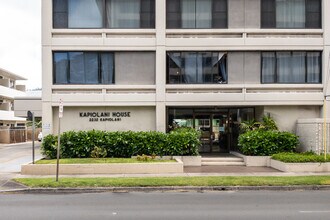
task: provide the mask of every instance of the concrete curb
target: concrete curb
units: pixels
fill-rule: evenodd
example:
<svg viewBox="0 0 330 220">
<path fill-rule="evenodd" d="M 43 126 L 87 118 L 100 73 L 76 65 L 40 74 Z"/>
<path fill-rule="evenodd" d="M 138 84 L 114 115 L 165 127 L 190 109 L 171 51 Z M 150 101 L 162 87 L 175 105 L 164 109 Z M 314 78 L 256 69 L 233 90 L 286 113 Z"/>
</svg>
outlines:
<svg viewBox="0 0 330 220">
<path fill-rule="evenodd" d="M 4 190 L 0 190 L 0 194 L 6 193 L 9 194 L 13 193 L 26 194 L 56 194 L 95 193 L 109 192 L 116 193 L 141 192 L 197 192 L 236 191 L 293 191 L 316 190 L 330 190 L 330 185 L 303 185 L 301 186 L 208 186 L 204 187 L 184 186 L 157 187 L 109 187 L 87 188 L 34 188 L 18 189 Z"/>
</svg>

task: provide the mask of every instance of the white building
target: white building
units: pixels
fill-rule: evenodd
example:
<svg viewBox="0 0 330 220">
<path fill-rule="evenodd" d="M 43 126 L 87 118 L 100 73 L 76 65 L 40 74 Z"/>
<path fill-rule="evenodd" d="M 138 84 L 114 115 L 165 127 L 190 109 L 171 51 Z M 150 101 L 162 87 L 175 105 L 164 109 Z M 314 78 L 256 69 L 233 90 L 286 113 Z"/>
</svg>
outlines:
<svg viewBox="0 0 330 220">
<path fill-rule="evenodd" d="M 56 133 L 58 124 L 58 108 L 60 99 L 64 104 L 64 116 L 61 124 L 63 131 L 99 129 L 104 130 L 154 130 L 166 132 L 173 126 L 190 126 L 203 131 L 204 146 L 201 152 L 225 152 L 236 149 L 239 121 L 260 117 L 265 114 L 270 114 L 278 122 L 280 129 L 296 132 L 297 119 L 323 118 L 324 97 L 329 106 L 325 116 L 330 118 L 329 54 L 330 50 L 330 1 L 322 0 L 124 0 L 42 0 L 43 98 L 43 134 Z"/>
<path fill-rule="evenodd" d="M 14 112 L 14 97 L 25 96 L 25 85 L 20 85 L 16 84 L 16 80 L 27 80 L 22 77 L 0 68 L 0 143 L 10 143 L 10 133 L 8 129 L 18 127 L 25 127 L 25 123 L 26 119 L 19 117 L 15 117 Z"/>
</svg>

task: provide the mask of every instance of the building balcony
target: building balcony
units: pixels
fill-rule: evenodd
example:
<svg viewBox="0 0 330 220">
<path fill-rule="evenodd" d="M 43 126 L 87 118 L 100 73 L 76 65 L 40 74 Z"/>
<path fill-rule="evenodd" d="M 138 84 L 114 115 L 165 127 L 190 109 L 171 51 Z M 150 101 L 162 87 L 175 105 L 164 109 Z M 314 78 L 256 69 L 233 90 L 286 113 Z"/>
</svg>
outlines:
<svg viewBox="0 0 330 220">
<path fill-rule="evenodd" d="M 322 29 L 168 29 L 161 31 L 154 29 L 91 29 L 53 29 L 51 35 L 51 45 L 55 47 L 58 46 L 98 46 L 121 47 L 122 49 L 128 47 L 142 47 L 145 51 L 149 46 L 150 50 L 158 44 L 164 45 L 171 50 L 179 47 L 183 49 L 191 50 L 192 48 L 201 47 L 208 49 L 210 48 L 219 50 L 224 50 L 228 49 L 233 50 L 243 50 L 280 49 L 288 49 L 292 50 L 297 48 L 312 49 L 322 49 L 324 41 L 324 33 Z"/>
</svg>

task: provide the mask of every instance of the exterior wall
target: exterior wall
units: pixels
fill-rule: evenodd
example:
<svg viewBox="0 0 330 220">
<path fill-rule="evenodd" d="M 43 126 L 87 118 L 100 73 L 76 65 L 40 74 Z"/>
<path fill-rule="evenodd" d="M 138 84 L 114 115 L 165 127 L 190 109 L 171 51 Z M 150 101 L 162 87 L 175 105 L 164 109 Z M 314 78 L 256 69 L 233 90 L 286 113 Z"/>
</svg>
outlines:
<svg viewBox="0 0 330 220">
<path fill-rule="evenodd" d="M 155 120 L 156 116 L 154 107 L 64 107 L 64 112 L 63 117 L 61 121 L 61 132 L 73 130 L 97 130 L 116 131 L 120 130 L 121 131 L 152 131 L 156 130 L 156 125 Z M 95 112 L 100 114 L 103 112 L 110 112 L 111 117 L 81 117 L 79 113 L 93 113 Z M 54 123 L 53 130 L 55 134 L 58 130 L 58 108 L 53 108 L 53 117 Z M 112 117 L 113 112 L 130 112 L 129 117 Z M 110 119 L 114 120 L 117 119 L 120 121 L 100 121 L 103 119 Z M 99 121 L 89 121 L 97 119 Z"/>
<path fill-rule="evenodd" d="M 279 123 L 281 129 L 295 131 L 296 119 L 303 118 L 320 117 L 320 110 L 323 105 L 324 95 L 330 95 L 329 77 L 330 31 L 330 13 L 327 13 L 330 7 L 330 1 L 323 1 L 323 29 L 260 29 L 260 0 L 228 0 L 228 29 L 182 29 L 170 30 L 165 28 L 166 0 L 156 0 L 156 24 L 155 29 L 52 29 L 52 0 L 42 0 L 42 19 L 43 105 L 43 129 L 46 134 L 57 130 L 56 120 L 57 108 L 60 98 L 64 103 L 65 109 L 63 125 L 73 129 L 81 129 L 78 123 L 74 125 L 72 118 L 68 118 L 67 113 L 75 119 L 78 109 L 103 109 L 120 108 L 124 110 L 130 108 L 139 110 L 147 108 L 150 115 L 143 113 L 141 121 L 151 118 L 145 129 L 165 131 L 166 127 L 166 106 L 238 106 L 255 107 L 257 119 L 262 117 L 263 113 L 271 113 Z M 69 51 L 78 50 L 115 51 L 119 56 L 115 59 L 117 76 L 115 85 L 53 85 L 52 79 L 52 51 L 57 50 Z M 277 50 L 300 50 L 323 51 L 323 79 L 322 84 L 260 84 L 260 51 L 275 51 Z M 196 85 L 166 85 L 166 51 L 228 51 L 228 84 Z M 148 51 L 154 53 L 153 57 L 148 58 L 140 56 L 135 62 L 141 65 L 124 62 L 130 57 L 122 51 L 137 52 Z M 330 106 L 327 110 L 327 117 L 330 117 Z M 147 68 L 154 63 L 153 70 Z M 65 120 L 71 121 L 66 126 Z M 83 125 L 87 129 L 90 124 Z"/>
<path fill-rule="evenodd" d="M 260 0 L 229 0 L 228 3 L 228 27 L 231 28 L 260 28 Z"/>
<path fill-rule="evenodd" d="M 116 85 L 155 85 L 155 52 L 115 52 L 115 81 Z"/>
<path fill-rule="evenodd" d="M 299 137 L 300 141 L 300 145 L 298 149 L 298 150 L 302 152 L 307 151 L 313 151 L 319 153 L 319 154 L 324 152 L 324 136 L 326 133 L 326 143 L 327 149 L 326 149 L 329 154 L 330 150 L 330 122 L 329 118 L 328 120 L 313 118 L 315 119 L 298 119 L 297 124 L 297 132 L 296 132 Z"/>
<path fill-rule="evenodd" d="M 320 109 L 319 107 L 311 106 L 265 106 L 264 110 L 264 114 L 270 114 L 270 116 L 274 118 L 278 125 L 280 130 L 289 131 L 295 133 L 296 131 L 296 124 L 298 119 L 315 118 L 321 117 L 320 116 Z"/>
<path fill-rule="evenodd" d="M 261 69 L 260 64 L 261 66 L 260 52 L 229 52 L 228 55 L 228 84 L 256 84 L 260 83 L 260 74 L 261 76 L 260 69 Z"/>
<path fill-rule="evenodd" d="M 228 55 L 228 84 L 243 84 L 244 82 L 244 52 L 229 52 Z"/>
<path fill-rule="evenodd" d="M 21 98 L 15 99 L 14 103 L 15 109 L 15 116 L 18 117 L 26 117 L 28 111 L 34 112 L 35 117 L 41 117 L 42 115 L 42 105 L 41 98 L 33 98 L 23 97 L 25 98 Z"/>
</svg>

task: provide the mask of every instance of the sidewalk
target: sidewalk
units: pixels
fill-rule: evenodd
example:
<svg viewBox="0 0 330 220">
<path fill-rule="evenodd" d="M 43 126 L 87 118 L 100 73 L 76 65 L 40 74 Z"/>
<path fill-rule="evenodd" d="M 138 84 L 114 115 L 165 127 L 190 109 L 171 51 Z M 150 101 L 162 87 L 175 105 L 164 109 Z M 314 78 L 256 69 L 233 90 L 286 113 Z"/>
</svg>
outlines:
<svg viewBox="0 0 330 220">
<path fill-rule="evenodd" d="M 90 193 L 112 191 L 110 192 L 125 191 L 144 191 L 148 192 L 153 191 L 205 191 L 233 190 L 330 190 L 330 186 L 248 186 L 228 186 L 206 187 L 188 187 L 190 186 L 182 187 L 116 187 L 94 188 L 57 188 L 53 189 L 51 188 L 35 189 L 29 188 L 10 180 L 13 178 L 54 178 L 55 182 L 55 175 L 40 176 L 36 175 L 7 174 L 7 178 L 1 178 L 4 177 L 0 174 L 0 193 L 12 193 L 16 192 L 27 193 Z M 58 179 L 65 178 L 96 178 L 100 177 L 107 178 L 123 178 L 146 177 L 187 177 L 210 176 L 278 176 L 330 176 L 330 173 L 286 173 L 265 167 L 262 168 L 258 167 L 245 167 L 245 168 L 233 166 L 228 167 L 218 166 L 212 166 L 208 167 L 204 167 L 201 172 L 188 172 L 191 168 L 185 169 L 186 173 L 162 174 L 124 174 L 102 175 L 60 175 Z M 206 172 L 206 170 L 212 170 L 212 172 Z M 237 172 L 242 171 L 244 172 Z"/>
</svg>

